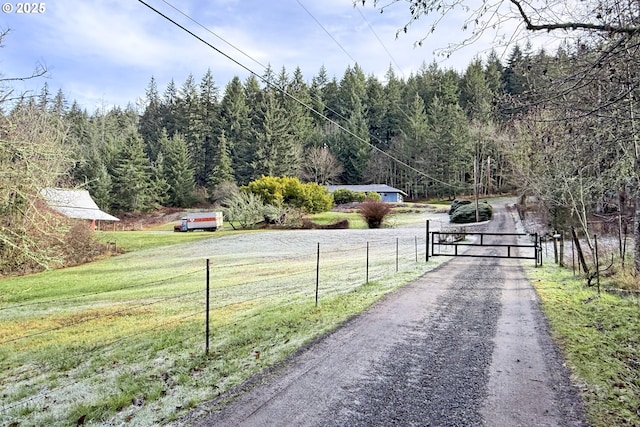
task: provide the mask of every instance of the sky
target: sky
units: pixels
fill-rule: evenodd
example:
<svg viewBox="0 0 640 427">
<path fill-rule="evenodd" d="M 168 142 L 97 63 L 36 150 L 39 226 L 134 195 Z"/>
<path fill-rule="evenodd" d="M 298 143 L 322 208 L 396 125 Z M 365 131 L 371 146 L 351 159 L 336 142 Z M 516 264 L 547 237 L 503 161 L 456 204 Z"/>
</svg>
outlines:
<svg viewBox="0 0 640 427">
<path fill-rule="evenodd" d="M 433 51 L 464 40 L 470 34 L 463 32 L 464 16 L 457 12 L 452 13 L 429 35 L 431 22 L 427 17 L 412 24 L 407 33 L 398 33 L 410 19 L 407 2 L 398 2 L 381 13 L 370 0 L 355 7 L 352 0 L 143 0 L 230 57 L 225 56 L 157 14 L 137 0 L 50 0 L 38 3 L 42 13 L 18 13 L 19 2 L 4 2 L 0 16 L 0 30 L 7 32 L 0 49 L 0 74 L 2 78 L 28 77 L 40 64 L 47 69 L 46 77 L 12 82 L 16 93 L 39 93 L 45 82 L 54 95 L 60 88 L 70 102 L 75 100 L 90 113 L 98 109 L 137 103 L 143 99 L 151 78 L 155 78 L 160 94 L 172 79 L 179 88 L 191 73 L 198 83 L 209 68 L 222 95 L 227 83 L 236 75 L 244 81 L 252 72 L 262 76 L 268 64 L 277 73 L 284 67 L 290 75 L 298 66 L 309 83 L 324 65 L 329 77 L 340 79 L 347 68 L 357 63 L 367 75 L 375 75 L 382 81 L 391 66 L 398 77 L 407 78 L 435 60 L 444 68 L 454 68 L 462 72 L 475 57 L 483 58 L 493 46 L 505 60 L 510 50 L 498 45 L 495 35 L 488 34 L 473 44 L 454 53 L 447 59 L 435 56 Z M 427 34 L 428 38 L 418 47 L 415 43 Z"/>
</svg>

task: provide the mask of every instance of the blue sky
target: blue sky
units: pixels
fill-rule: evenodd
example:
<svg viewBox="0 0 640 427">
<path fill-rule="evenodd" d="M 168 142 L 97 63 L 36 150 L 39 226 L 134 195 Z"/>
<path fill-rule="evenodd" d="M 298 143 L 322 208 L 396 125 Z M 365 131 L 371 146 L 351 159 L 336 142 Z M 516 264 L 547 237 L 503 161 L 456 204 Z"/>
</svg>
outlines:
<svg viewBox="0 0 640 427">
<path fill-rule="evenodd" d="M 155 78 L 161 93 L 173 77 L 179 88 L 191 72 L 198 83 L 207 69 L 211 69 L 220 93 L 235 74 L 243 80 L 249 75 L 247 71 L 157 15 L 136 0 L 50 0 L 43 2 L 46 11 L 40 14 L 16 14 L 15 9 L 10 13 L 0 13 L 0 29 L 9 31 L 0 50 L 0 72 L 4 78 L 29 75 L 39 62 L 48 68 L 47 77 L 36 81 L 19 82 L 14 85 L 17 91 L 39 91 L 46 80 L 51 91 L 62 89 L 69 100 L 76 100 L 91 113 L 102 106 L 124 105 L 142 98 L 151 77 Z M 365 73 L 383 77 L 391 64 L 397 76 L 406 77 L 434 60 L 433 51 L 464 39 L 469 35 L 462 31 L 463 17 L 451 14 L 425 42 L 422 47 L 415 47 L 414 42 L 428 33 L 431 22 L 425 18 L 412 25 L 409 32 L 396 38 L 396 32 L 409 21 L 408 4 L 401 2 L 380 13 L 369 0 L 365 7 L 354 8 L 352 0 L 173 0 L 145 0 L 258 74 L 264 71 L 263 65 L 269 64 L 277 73 L 284 66 L 289 73 L 299 66 L 308 82 L 324 64 L 330 76 L 340 79 L 346 68 L 356 60 Z M 441 66 L 463 70 L 473 57 L 485 54 L 495 42 L 493 35 L 487 34 L 485 38 L 453 54 L 451 58 L 441 62 Z M 249 59 L 206 30 L 210 30 L 254 59 Z M 172 8 L 168 2 L 204 26 L 205 30 Z M 498 47 L 498 54 L 504 54 L 504 48 Z"/>
</svg>

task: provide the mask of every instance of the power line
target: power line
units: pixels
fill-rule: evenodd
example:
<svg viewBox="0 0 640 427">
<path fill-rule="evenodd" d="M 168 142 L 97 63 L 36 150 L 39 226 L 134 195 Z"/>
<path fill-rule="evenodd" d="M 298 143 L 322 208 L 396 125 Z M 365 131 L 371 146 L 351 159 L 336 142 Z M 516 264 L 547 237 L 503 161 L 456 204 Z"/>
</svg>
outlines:
<svg viewBox="0 0 640 427">
<path fill-rule="evenodd" d="M 166 0 L 161 0 L 168 6 L 182 15 L 186 18 L 217 38 L 241 54 L 262 67 L 266 69 L 267 67 L 241 49 L 237 47 L 220 36 L 187 14 L 170 3 Z"/>
<path fill-rule="evenodd" d="M 359 7 L 355 6 L 355 8 L 359 13 L 362 18 L 368 26 L 378 41 L 396 66 L 400 73 L 405 77 L 404 73 L 393 56 L 387 48 L 374 29 L 362 12 Z"/>
<path fill-rule="evenodd" d="M 296 0 L 297 2 L 307 13 L 325 32 L 340 48 L 351 60 L 355 65 L 357 62 L 346 50 L 333 36 L 319 21 L 302 3 L 300 0 Z"/>
<path fill-rule="evenodd" d="M 433 181 L 452 188 L 457 188 L 460 186 L 448 183 L 431 176 L 396 158 L 348 129 L 339 123 L 318 111 L 313 107 L 289 93 L 284 89 L 278 87 L 271 82 L 248 67 L 213 45 L 184 26 L 152 6 L 143 0 L 137 0 L 142 4 L 152 11 L 198 40 L 254 76 L 270 88 L 279 91 L 283 94 L 306 108 L 310 111 L 332 124 L 344 132 L 367 145 L 374 150 L 423 177 L 427 178 Z"/>
</svg>

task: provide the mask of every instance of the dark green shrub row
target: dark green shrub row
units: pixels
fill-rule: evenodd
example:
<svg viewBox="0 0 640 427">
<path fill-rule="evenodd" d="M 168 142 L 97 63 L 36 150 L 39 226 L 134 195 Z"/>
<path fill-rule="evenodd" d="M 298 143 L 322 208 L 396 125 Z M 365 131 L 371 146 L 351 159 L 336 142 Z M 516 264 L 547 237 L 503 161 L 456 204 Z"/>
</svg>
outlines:
<svg viewBox="0 0 640 427">
<path fill-rule="evenodd" d="M 369 193 L 357 192 L 352 190 L 341 188 L 333 192 L 333 200 L 336 205 L 351 203 L 362 203 L 367 199 L 379 201 L 381 198 L 380 194 L 375 192 L 367 192 Z"/>
<path fill-rule="evenodd" d="M 450 222 L 459 224 L 476 222 L 476 211 L 475 204 L 471 203 L 467 203 L 457 207 L 450 216 Z M 484 202 L 478 205 L 478 213 L 480 221 L 486 221 L 492 219 L 492 207 L 488 203 Z"/>
</svg>

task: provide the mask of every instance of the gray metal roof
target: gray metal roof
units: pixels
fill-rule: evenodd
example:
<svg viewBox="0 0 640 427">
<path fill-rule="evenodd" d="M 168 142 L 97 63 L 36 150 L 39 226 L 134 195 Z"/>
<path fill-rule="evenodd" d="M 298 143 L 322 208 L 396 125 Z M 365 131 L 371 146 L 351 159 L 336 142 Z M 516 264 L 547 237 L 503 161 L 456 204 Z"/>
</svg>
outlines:
<svg viewBox="0 0 640 427">
<path fill-rule="evenodd" d="M 395 188 L 384 184 L 370 184 L 368 185 L 328 185 L 327 187 L 330 193 L 332 193 L 338 189 L 348 189 L 352 191 L 359 192 L 365 192 L 388 193 L 399 193 L 403 195 L 403 196 L 407 196 L 407 194 L 401 190 Z"/>
<path fill-rule="evenodd" d="M 70 218 L 107 221 L 119 221 L 119 219 L 99 209 L 87 190 L 70 190 L 58 188 L 44 188 L 40 192 L 50 207 L 56 211 Z"/>
</svg>

